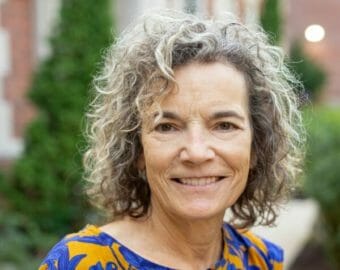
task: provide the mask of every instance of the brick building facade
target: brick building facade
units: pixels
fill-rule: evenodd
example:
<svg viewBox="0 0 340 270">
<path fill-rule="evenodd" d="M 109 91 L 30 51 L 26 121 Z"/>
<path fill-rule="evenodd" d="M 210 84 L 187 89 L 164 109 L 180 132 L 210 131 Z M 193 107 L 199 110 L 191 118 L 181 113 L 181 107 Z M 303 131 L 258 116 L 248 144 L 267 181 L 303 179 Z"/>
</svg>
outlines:
<svg viewBox="0 0 340 270">
<path fill-rule="evenodd" d="M 29 86 L 33 67 L 33 41 L 33 31 L 31 22 L 33 17 L 31 6 L 32 0 L 22 1 L 15 0 L 13 1 L 7 1 L 1 0 L 0 27 L 1 64 L 0 73 L 0 155 L 6 157 L 11 158 L 17 155 L 22 149 L 22 143 L 20 138 L 25 125 L 33 116 L 33 110 L 29 103 L 25 97 L 26 92 Z"/>
<path fill-rule="evenodd" d="M 23 148 L 23 143 L 22 139 L 25 128 L 27 124 L 35 115 L 35 110 L 27 98 L 27 93 L 31 83 L 34 70 L 39 63 L 41 58 L 45 57 L 49 52 L 47 37 L 52 28 L 58 13 L 58 9 L 60 4 L 60 0 L 0 0 L 0 166 L 5 165 L 20 154 Z"/>
</svg>

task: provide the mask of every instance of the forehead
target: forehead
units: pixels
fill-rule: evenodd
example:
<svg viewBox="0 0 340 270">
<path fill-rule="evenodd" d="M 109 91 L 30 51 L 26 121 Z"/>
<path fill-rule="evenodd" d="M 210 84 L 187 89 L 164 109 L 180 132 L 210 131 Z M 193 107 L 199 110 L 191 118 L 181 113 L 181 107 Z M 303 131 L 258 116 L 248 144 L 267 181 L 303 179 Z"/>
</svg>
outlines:
<svg viewBox="0 0 340 270">
<path fill-rule="evenodd" d="M 244 75 L 231 65 L 217 62 L 211 63 L 192 63 L 175 68 L 174 72 L 175 84 L 170 85 L 166 94 L 157 102 L 151 106 L 153 109 L 168 109 L 184 111 L 189 108 L 202 109 L 209 109 L 213 107 L 222 107 L 225 109 L 231 109 L 235 108 L 241 110 L 248 111 L 248 94 L 246 82 Z"/>
</svg>

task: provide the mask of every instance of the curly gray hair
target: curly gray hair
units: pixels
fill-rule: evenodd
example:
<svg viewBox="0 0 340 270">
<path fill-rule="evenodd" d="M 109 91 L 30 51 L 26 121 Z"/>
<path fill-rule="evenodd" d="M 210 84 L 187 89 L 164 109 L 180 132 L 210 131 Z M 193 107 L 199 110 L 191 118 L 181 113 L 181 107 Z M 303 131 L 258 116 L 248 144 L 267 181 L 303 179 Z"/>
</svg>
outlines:
<svg viewBox="0 0 340 270">
<path fill-rule="evenodd" d="M 230 14 L 225 14 L 224 20 L 206 20 L 180 12 L 165 10 L 146 14 L 124 31 L 105 55 L 105 64 L 103 70 L 94 80 L 95 97 L 88 112 L 88 128 L 87 133 L 89 148 L 84 157 L 86 188 L 87 193 L 94 204 L 106 210 L 111 218 L 127 215 L 137 217 L 145 215 L 148 211 L 150 204 L 150 190 L 147 182 L 139 172 L 136 163 L 142 151 L 140 137 L 141 119 L 146 107 L 155 102 L 166 95 L 169 83 L 174 83 L 174 68 L 192 62 L 206 63 L 218 61 L 231 64 L 245 76 L 249 93 L 249 109 L 253 132 L 252 150 L 256 158 L 256 165 L 250 169 L 246 188 L 235 204 L 231 208 L 236 225 L 243 228 L 255 224 L 271 225 L 277 217 L 277 207 L 282 198 L 286 197 L 300 169 L 302 159 L 304 138 L 301 115 L 298 109 L 298 101 L 294 90 L 299 83 L 284 64 L 284 55 L 280 48 L 269 44 L 267 37 L 259 27 L 251 28 L 241 23 Z"/>
</svg>

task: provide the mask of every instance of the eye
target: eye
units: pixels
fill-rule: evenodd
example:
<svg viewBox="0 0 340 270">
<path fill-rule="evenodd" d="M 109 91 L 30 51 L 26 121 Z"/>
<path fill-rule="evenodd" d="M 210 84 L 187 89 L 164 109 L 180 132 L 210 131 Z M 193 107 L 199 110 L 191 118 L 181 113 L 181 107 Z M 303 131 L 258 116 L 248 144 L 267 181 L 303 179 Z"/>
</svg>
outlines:
<svg viewBox="0 0 340 270">
<path fill-rule="evenodd" d="M 162 123 L 158 124 L 155 128 L 156 131 L 163 133 L 172 132 L 177 130 L 177 129 L 173 124 L 169 123 Z"/>
<path fill-rule="evenodd" d="M 215 127 L 216 130 L 223 131 L 228 131 L 232 130 L 237 129 L 237 126 L 234 124 L 230 122 L 226 122 L 225 121 L 221 122 L 218 122 Z"/>
</svg>

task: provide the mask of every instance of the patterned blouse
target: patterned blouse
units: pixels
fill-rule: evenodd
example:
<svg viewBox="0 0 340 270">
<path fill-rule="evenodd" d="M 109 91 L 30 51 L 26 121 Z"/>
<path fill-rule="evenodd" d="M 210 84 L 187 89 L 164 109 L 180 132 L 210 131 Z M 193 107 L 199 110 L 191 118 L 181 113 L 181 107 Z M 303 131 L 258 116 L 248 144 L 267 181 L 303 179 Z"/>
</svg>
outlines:
<svg viewBox="0 0 340 270">
<path fill-rule="evenodd" d="M 54 246 L 40 266 L 38 270 L 124 270 L 171 270 L 171 268 L 154 263 L 142 257 L 129 249 L 111 236 L 103 232 L 97 227 L 92 225 L 88 225 L 80 232 L 68 235 L 62 240 Z M 220 270 L 224 269 L 229 270 L 247 269 L 252 270 L 279 270 L 283 269 L 283 250 L 279 247 L 268 241 L 256 236 L 249 231 L 242 233 L 236 230 L 230 225 L 225 223 L 223 227 L 224 235 L 224 247 L 222 256 L 215 264 L 214 270 Z"/>
</svg>

